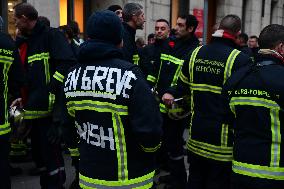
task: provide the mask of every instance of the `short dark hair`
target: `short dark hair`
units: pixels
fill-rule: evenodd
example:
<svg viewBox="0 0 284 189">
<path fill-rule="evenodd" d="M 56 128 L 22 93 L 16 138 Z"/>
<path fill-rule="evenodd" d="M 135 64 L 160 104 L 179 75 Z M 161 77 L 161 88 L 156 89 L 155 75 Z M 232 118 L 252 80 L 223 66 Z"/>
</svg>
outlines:
<svg viewBox="0 0 284 189">
<path fill-rule="evenodd" d="M 248 39 L 248 35 L 246 33 L 242 33 L 240 34 L 239 34 L 238 38 L 242 39 L 244 43 L 247 43 Z"/>
<path fill-rule="evenodd" d="M 253 35 L 248 38 L 252 39 L 256 39 L 257 42 L 259 38 L 255 35 Z"/>
<path fill-rule="evenodd" d="M 276 47 L 279 43 L 284 43 L 284 25 L 272 24 L 267 26 L 261 31 L 259 38 L 259 47 L 262 49 L 272 49 Z"/>
<path fill-rule="evenodd" d="M 65 25 L 61 25 L 63 26 L 59 26 L 58 29 L 63 32 L 63 33 L 67 35 L 68 39 L 73 39 L 74 38 L 74 34 L 71 28 L 69 27 L 71 26 Z"/>
<path fill-rule="evenodd" d="M 170 28 L 170 26 L 169 22 L 165 19 L 159 19 L 155 21 L 158 22 L 165 22 Z"/>
<path fill-rule="evenodd" d="M 73 20 L 71 21 L 67 24 L 72 30 L 74 35 L 78 35 L 80 30 L 79 31 L 79 26 L 77 22 Z"/>
<path fill-rule="evenodd" d="M 140 4 L 136 3 L 127 3 L 124 7 L 122 13 L 123 20 L 126 22 L 129 22 L 135 14 L 136 15 L 140 15 L 142 12 L 143 7 Z"/>
<path fill-rule="evenodd" d="M 147 38 L 148 40 L 155 37 L 155 34 L 152 33 L 148 35 Z"/>
<path fill-rule="evenodd" d="M 228 30 L 226 31 L 230 32 L 234 34 L 237 34 L 241 29 L 241 18 L 240 20 L 239 16 L 230 14 L 228 15 L 226 15 L 221 21 L 219 27 L 219 29 Z"/>
<path fill-rule="evenodd" d="M 119 5 L 113 5 L 109 6 L 107 10 L 109 10 L 113 12 L 117 11 L 118 10 L 122 10 L 122 7 Z"/>
<path fill-rule="evenodd" d="M 193 26 L 193 30 L 192 33 L 194 33 L 198 25 L 198 21 L 196 17 L 194 15 L 188 14 L 190 15 L 179 15 L 178 18 L 181 18 L 186 20 L 186 29 L 187 29 L 192 26 Z"/>
<path fill-rule="evenodd" d="M 43 16 L 39 16 L 38 18 L 38 22 L 39 21 L 45 25 L 49 27 L 50 27 L 50 21 L 47 17 Z"/>
<path fill-rule="evenodd" d="M 38 18 L 38 12 L 31 4 L 23 2 L 24 3 L 20 3 L 16 5 L 15 5 L 13 9 L 14 9 L 16 17 L 20 18 L 23 15 L 29 19 L 30 20 L 37 20 Z"/>
</svg>

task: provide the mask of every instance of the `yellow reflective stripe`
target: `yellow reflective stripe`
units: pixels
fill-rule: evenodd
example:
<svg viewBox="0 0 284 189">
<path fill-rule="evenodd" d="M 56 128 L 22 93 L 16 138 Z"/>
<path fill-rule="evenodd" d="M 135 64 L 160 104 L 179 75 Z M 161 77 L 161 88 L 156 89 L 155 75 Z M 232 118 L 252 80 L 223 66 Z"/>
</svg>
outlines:
<svg viewBox="0 0 284 189">
<path fill-rule="evenodd" d="M 6 123 L 2 125 L 0 125 L 0 135 L 3 135 L 9 133 L 11 130 L 10 123 Z"/>
<path fill-rule="evenodd" d="M 183 65 L 179 65 L 178 68 L 177 68 L 173 78 L 173 80 L 171 84 L 171 86 L 175 86 L 177 83 L 177 81 L 181 72 L 182 66 Z"/>
<path fill-rule="evenodd" d="M 167 113 L 168 111 L 168 109 L 164 104 L 160 103 L 159 105 L 160 109 L 160 112 L 163 113 Z"/>
<path fill-rule="evenodd" d="M 215 86 L 204 84 L 200 84 L 190 83 L 190 86 L 193 91 L 203 91 L 210 92 L 214 93 L 221 94 L 222 88 L 217 86 Z"/>
<path fill-rule="evenodd" d="M 80 156 L 79 149 L 77 148 L 72 149 L 74 148 L 68 148 L 69 151 L 71 156 L 73 157 L 77 157 Z"/>
<path fill-rule="evenodd" d="M 55 100 L 55 95 L 51 93 L 49 93 L 49 104 L 48 111 L 50 111 L 50 113 L 53 109 L 54 104 Z"/>
<path fill-rule="evenodd" d="M 8 123 L 8 118 L 9 118 L 7 106 L 8 102 L 8 84 L 7 86 L 8 78 L 8 73 L 13 60 L 12 58 L 6 57 L 6 59 L 12 61 L 8 63 L 9 62 L 4 63 L 3 68 L 3 80 L 4 84 L 3 82 L 4 88 L 3 94 L 4 100 L 4 119 L 5 123 Z M 6 132 L 10 132 L 6 130 L 1 133 Z"/>
<path fill-rule="evenodd" d="M 197 148 L 192 145 L 191 146 L 188 142 L 187 146 L 188 150 L 203 157 L 219 161 L 232 161 L 233 159 L 232 153 L 231 155 L 219 154 L 210 152 L 200 149 Z"/>
<path fill-rule="evenodd" d="M 284 180 L 284 168 L 282 167 L 271 167 L 259 165 L 255 165 L 246 163 L 239 162 L 237 161 L 233 161 L 233 167 L 232 165 L 233 172 L 244 175 L 252 177 L 264 178 L 269 179 L 280 180 Z"/>
<path fill-rule="evenodd" d="M 41 60 L 48 59 L 50 58 L 49 53 L 41 53 L 39 54 L 35 54 L 33 55 L 28 57 L 28 63 L 32 63 L 32 62 Z"/>
<path fill-rule="evenodd" d="M 230 54 L 227 60 L 224 72 L 224 77 L 223 84 L 225 84 L 225 83 L 229 77 L 230 77 L 233 65 L 236 58 L 239 55 L 240 51 L 235 49 L 230 53 Z"/>
<path fill-rule="evenodd" d="M 0 63 L 7 64 L 12 64 L 14 60 L 14 58 L 13 57 L 5 56 L 0 56 Z"/>
<path fill-rule="evenodd" d="M 162 53 L 160 57 L 161 60 L 169 61 L 175 64 L 182 66 L 184 62 L 184 60 L 177 58 L 171 55 L 164 54 Z"/>
<path fill-rule="evenodd" d="M 128 180 L 128 176 L 127 159 L 126 145 L 124 131 L 123 125 L 121 121 L 121 119 L 119 115 L 115 113 L 113 113 L 112 116 L 113 124 L 115 139 L 116 148 L 117 156 L 118 174 L 118 180 L 119 180 L 123 181 Z"/>
<path fill-rule="evenodd" d="M 133 63 L 136 65 L 140 64 L 139 63 L 140 58 L 138 54 L 134 54 L 133 57 Z"/>
<path fill-rule="evenodd" d="M 203 46 L 201 46 L 197 47 L 192 53 L 189 61 L 189 71 L 190 79 L 190 83 L 193 83 L 193 78 L 194 66 L 196 57 L 199 51 L 202 47 Z"/>
<path fill-rule="evenodd" d="M 275 102 L 274 101 L 262 98 L 254 97 L 233 97 L 230 102 L 230 106 L 232 111 L 234 111 L 236 105 L 244 105 L 255 106 L 264 107 L 270 109 L 271 129 L 272 136 L 271 151 L 271 157 L 270 166 L 273 167 L 277 167 L 279 166 L 280 158 L 280 149 L 281 139 L 280 124 L 280 120 L 279 116 L 280 106 Z"/>
<path fill-rule="evenodd" d="M 151 82 L 156 83 L 157 79 L 157 78 L 151 75 L 148 75 L 147 78 L 147 80 Z"/>
<path fill-rule="evenodd" d="M 190 84 L 187 77 L 185 76 L 183 76 L 185 75 L 181 72 L 179 76 L 179 77 L 181 80 L 183 82 L 189 85 Z"/>
<path fill-rule="evenodd" d="M 229 129 L 229 125 L 225 124 L 222 124 L 221 139 L 221 146 L 224 147 L 228 146 L 228 137 Z"/>
<path fill-rule="evenodd" d="M 46 84 L 50 83 L 50 79 L 49 64 L 48 59 L 44 59 L 45 74 L 46 78 Z"/>
<path fill-rule="evenodd" d="M 188 144 L 196 147 L 199 148 L 209 151 L 225 154 L 232 154 L 233 150 L 233 147 L 223 146 L 218 146 L 211 144 L 198 141 L 197 141 L 193 139 L 189 139 L 188 142 Z"/>
<path fill-rule="evenodd" d="M 40 118 L 47 117 L 51 115 L 51 112 L 49 111 L 31 111 L 25 110 L 24 113 L 24 119 L 35 119 Z"/>
<path fill-rule="evenodd" d="M 68 113 L 72 116 L 74 116 L 76 110 L 93 110 L 99 112 L 106 112 L 115 113 L 119 115 L 128 115 L 128 108 L 127 106 L 112 104 L 113 103 L 95 101 L 89 100 L 83 100 L 81 101 L 69 101 L 67 104 Z"/>
<path fill-rule="evenodd" d="M 271 149 L 271 159 L 270 166 L 273 167 L 279 167 L 280 159 L 280 151 L 281 139 L 280 124 L 279 111 L 275 109 L 270 109 L 271 125 L 272 138 Z"/>
<path fill-rule="evenodd" d="M 62 74 L 57 71 L 56 71 L 53 76 L 55 79 L 63 83 L 64 77 Z"/>
<path fill-rule="evenodd" d="M 241 105 L 259 106 L 264 107 L 270 109 L 275 109 L 280 110 L 280 109 L 279 105 L 275 102 L 274 101 L 262 98 L 254 97 L 232 97 L 230 101 L 230 106 Z"/>
<path fill-rule="evenodd" d="M 155 152 L 161 147 L 161 143 L 160 143 L 156 146 L 151 148 L 147 147 L 145 147 L 142 145 L 140 145 L 143 151 L 146 152 Z"/>
<path fill-rule="evenodd" d="M 138 189 L 149 189 L 152 187 L 154 174 L 155 173 L 154 171 L 150 173 L 141 177 L 136 178 L 123 181 L 111 181 L 95 179 L 84 176 L 81 174 L 79 174 L 80 183 L 80 187 L 81 187 L 84 189 L 94 189 L 92 188 L 101 189 L 131 189 L 129 188 Z"/>
</svg>

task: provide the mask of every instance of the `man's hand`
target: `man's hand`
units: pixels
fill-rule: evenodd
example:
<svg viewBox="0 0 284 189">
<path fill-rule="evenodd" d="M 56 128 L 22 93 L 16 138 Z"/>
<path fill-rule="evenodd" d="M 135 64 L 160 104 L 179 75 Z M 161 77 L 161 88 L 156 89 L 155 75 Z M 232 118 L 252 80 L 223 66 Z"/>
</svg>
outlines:
<svg viewBox="0 0 284 189">
<path fill-rule="evenodd" d="M 23 108 L 23 103 L 22 98 L 18 98 L 16 99 L 11 103 L 10 107 L 12 107 L 16 106 L 20 108 Z"/>
<path fill-rule="evenodd" d="M 170 93 L 166 93 L 162 96 L 162 100 L 166 106 L 171 107 L 172 104 L 174 100 L 173 94 L 172 96 Z"/>
</svg>

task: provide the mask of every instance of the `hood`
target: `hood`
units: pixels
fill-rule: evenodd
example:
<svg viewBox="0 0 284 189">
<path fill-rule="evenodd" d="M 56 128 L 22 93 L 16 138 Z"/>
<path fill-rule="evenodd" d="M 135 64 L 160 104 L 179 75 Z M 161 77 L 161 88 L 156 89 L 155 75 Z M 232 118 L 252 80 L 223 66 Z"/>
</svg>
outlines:
<svg viewBox="0 0 284 189">
<path fill-rule="evenodd" d="M 78 61 L 82 63 L 83 62 L 88 62 L 92 61 L 93 62 L 97 60 L 100 60 L 112 58 L 122 58 L 123 55 L 121 50 L 114 45 L 106 42 L 93 39 L 91 39 L 86 41 L 80 46 L 78 56 Z"/>
</svg>

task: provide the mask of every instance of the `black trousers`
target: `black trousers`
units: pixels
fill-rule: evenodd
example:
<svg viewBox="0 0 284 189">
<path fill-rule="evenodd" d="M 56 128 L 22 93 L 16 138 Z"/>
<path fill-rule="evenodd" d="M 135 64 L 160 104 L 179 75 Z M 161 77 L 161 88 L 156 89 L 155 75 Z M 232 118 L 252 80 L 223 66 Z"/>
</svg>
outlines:
<svg viewBox="0 0 284 189">
<path fill-rule="evenodd" d="M 52 118 L 50 117 L 46 117 L 48 118 L 43 118 L 30 120 L 26 120 L 26 124 L 30 124 L 35 127 L 39 127 L 36 129 L 39 139 L 40 152 L 41 158 L 43 161 L 43 165 L 46 169 L 46 170 L 40 177 L 40 183 L 42 188 L 45 189 L 60 189 L 62 188 L 64 183 L 65 183 L 66 178 L 64 166 L 64 162 L 61 149 L 60 144 L 52 144 L 48 141 L 47 134 L 48 131 L 52 123 Z"/>
<path fill-rule="evenodd" d="M 11 187 L 10 175 L 9 158 L 10 145 L 9 140 L 10 134 L 6 134 L 4 135 L 0 135 L 0 188 L 3 189 L 10 189 Z"/>
<path fill-rule="evenodd" d="M 231 162 L 224 162 L 211 160 L 195 154 L 191 152 L 190 151 L 188 155 L 189 169 L 189 174 L 187 188 L 190 189 L 229 189 L 230 187 L 230 181 L 232 165 Z"/>
<path fill-rule="evenodd" d="M 234 189 L 284 189 L 284 180 L 280 181 L 281 180 L 276 180 L 260 178 L 252 177 L 247 176 L 238 174 L 236 173 L 232 173 L 232 177 L 231 188 Z"/>
<path fill-rule="evenodd" d="M 185 142 L 183 138 L 183 134 L 186 127 L 186 124 L 188 119 L 177 120 L 173 120 L 169 118 L 167 114 L 163 114 L 163 133 L 162 144 L 159 155 L 158 156 L 158 163 L 162 169 L 165 165 L 166 166 L 171 175 L 173 183 L 175 186 L 177 182 L 179 186 L 176 186 L 177 189 L 182 188 L 182 189 L 185 187 L 187 178 L 186 173 L 184 162 L 184 150 L 183 146 Z"/>
<path fill-rule="evenodd" d="M 41 139 L 39 134 L 40 132 L 41 127 L 40 127 L 37 125 L 31 125 L 31 134 L 30 132 L 31 140 L 31 148 L 32 158 L 37 168 L 41 168 L 44 167 L 44 162 L 41 153 Z M 33 121 L 30 121 L 30 124 L 33 124 Z"/>
</svg>

